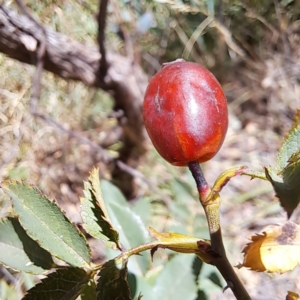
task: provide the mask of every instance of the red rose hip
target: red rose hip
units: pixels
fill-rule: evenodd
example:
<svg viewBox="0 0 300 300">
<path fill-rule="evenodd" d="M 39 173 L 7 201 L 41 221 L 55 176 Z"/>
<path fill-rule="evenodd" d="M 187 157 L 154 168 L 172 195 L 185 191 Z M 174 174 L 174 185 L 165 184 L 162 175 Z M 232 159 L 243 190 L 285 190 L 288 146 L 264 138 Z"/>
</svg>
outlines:
<svg viewBox="0 0 300 300">
<path fill-rule="evenodd" d="M 144 97 L 143 114 L 146 129 L 156 149 L 162 157 L 170 163 L 176 166 L 185 166 L 190 162 L 197 161 L 201 163 L 210 159 L 217 153 L 221 146 L 226 135 L 228 124 L 228 113 L 226 97 L 220 85 L 211 72 L 196 63 L 186 62 L 182 60 L 177 61 L 165 64 L 161 70 L 153 76 L 149 83 Z"/>
</svg>

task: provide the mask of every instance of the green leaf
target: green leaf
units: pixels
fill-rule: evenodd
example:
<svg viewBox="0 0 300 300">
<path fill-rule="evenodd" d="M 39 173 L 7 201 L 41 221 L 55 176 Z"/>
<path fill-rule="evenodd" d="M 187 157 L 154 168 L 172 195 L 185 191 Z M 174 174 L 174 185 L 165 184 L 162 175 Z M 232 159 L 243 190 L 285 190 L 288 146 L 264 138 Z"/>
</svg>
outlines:
<svg viewBox="0 0 300 300">
<path fill-rule="evenodd" d="M 289 160 L 294 154 L 295 153 L 299 151 L 300 147 L 300 125 L 298 124 L 297 126 L 293 126 L 293 128 L 290 132 L 288 136 L 285 140 L 282 146 L 279 151 L 277 158 L 277 163 L 276 168 L 277 172 L 279 172 L 283 170 L 288 164 Z"/>
<path fill-rule="evenodd" d="M 6 266 L 16 270 L 34 274 L 41 274 L 55 266 L 51 256 L 47 251 L 40 247 L 36 241 L 32 240 L 21 226 L 17 218 L 9 218 L 0 222 L 0 262 Z"/>
<path fill-rule="evenodd" d="M 75 300 L 80 294 L 82 290 L 84 285 L 90 280 L 90 274 L 86 273 L 83 269 L 70 267 L 66 267 L 58 270 L 50 274 L 38 284 L 28 291 L 26 295 L 23 298 L 23 300 Z"/>
<path fill-rule="evenodd" d="M 267 178 L 271 183 L 282 206 L 286 211 L 289 218 L 295 209 L 298 205 L 300 201 L 300 159 L 294 162 L 283 169 L 280 175 L 275 174 L 272 170 L 265 169 Z"/>
<path fill-rule="evenodd" d="M 293 212 L 298 205 L 300 201 L 300 130 L 300 111 L 298 111 L 296 115 L 294 123 L 288 135 L 279 151 L 277 158 L 276 166 L 274 167 L 265 168 L 266 177 L 271 183 L 278 197 L 283 208 L 287 211 L 288 217 L 290 217 Z"/>
<path fill-rule="evenodd" d="M 118 189 L 108 181 L 102 180 L 101 183 L 103 195 L 106 200 L 108 211 L 114 226 L 119 231 L 121 244 L 127 249 L 129 249 L 137 246 L 149 242 L 150 236 L 148 231 L 140 216 L 135 213 L 131 208 L 124 197 Z M 150 266 L 151 261 L 150 254 L 147 252 L 140 256 L 131 257 L 128 263 L 128 269 L 133 273 L 137 275 L 143 275 Z M 112 254 L 108 253 L 109 258 L 116 257 L 115 253 Z"/>
<path fill-rule="evenodd" d="M 151 200 L 148 198 L 145 197 L 140 199 L 137 202 L 130 207 L 133 212 L 137 215 L 140 216 L 141 219 L 144 224 L 148 224 L 151 219 L 152 211 L 151 204 Z"/>
<path fill-rule="evenodd" d="M 197 286 L 195 281 L 192 267 L 194 256 L 192 255 L 177 255 L 167 263 L 166 263 L 163 269 L 157 278 L 154 286 L 152 291 L 152 299 L 175 300 L 175 299 L 194 300 L 197 295 Z"/>
<path fill-rule="evenodd" d="M 120 205 L 128 206 L 128 203 L 126 199 L 118 188 L 110 182 L 106 180 L 102 180 L 101 183 L 102 192 L 107 204 L 108 213 L 110 213 L 109 208 L 110 203 L 114 202 L 119 204 Z"/>
<path fill-rule="evenodd" d="M 152 295 L 152 287 L 149 282 L 148 282 L 144 276 L 137 276 L 131 273 L 129 273 L 127 277 L 127 280 L 129 285 L 130 291 L 132 298 L 137 299 L 139 299 L 139 296 L 142 295 L 142 300 L 153 300 Z"/>
<path fill-rule="evenodd" d="M 19 220 L 21 225 L 32 239 L 38 242 L 40 246 L 47 250 L 54 256 L 66 262 L 71 265 L 80 267 L 87 266 L 90 261 L 90 250 L 83 235 L 79 231 L 67 218 L 56 204 L 52 202 L 36 188 L 24 182 L 20 182 L 12 180 L 5 180 L 2 184 L 3 189 L 12 198 L 14 212 L 19 216 Z"/>
<path fill-rule="evenodd" d="M 195 199 L 196 199 L 193 194 L 192 190 L 190 186 L 184 182 L 176 179 L 174 179 L 171 184 L 172 194 L 174 195 L 174 199 L 175 200 L 170 203 L 170 209 L 175 218 L 185 223 L 187 223 L 190 217 L 191 213 L 189 206 L 187 203 L 195 203 Z"/>
<path fill-rule="evenodd" d="M 130 293 L 129 286 L 127 280 L 127 260 L 121 259 L 115 259 L 109 261 L 104 264 L 98 273 L 99 278 L 96 291 L 97 290 L 98 294 L 97 296 L 97 300 L 132 300 Z"/>
<path fill-rule="evenodd" d="M 215 266 L 207 264 L 203 264 L 200 273 L 198 280 L 198 287 L 209 295 L 214 293 L 215 292 L 219 292 L 222 288 L 222 287 L 226 286 L 226 282 L 220 274 L 215 267 Z"/>
<path fill-rule="evenodd" d="M 95 280 L 90 280 L 84 287 L 81 292 L 81 300 L 95 300 L 97 296 L 96 291 L 96 285 L 94 281 Z"/>
<path fill-rule="evenodd" d="M 81 203 L 81 214 L 83 221 L 83 226 L 86 231 L 96 239 L 101 239 L 105 242 L 108 247 L 115 249 L 117 248 L 121 250 L 121 246 L 119 240 L 119 236 L 118 232 L 114 229 L 109 218 L 104 200 L 102 194 L 101 189 L 98 169 L 93 168 L 88 182 L 84 182 L 84 195 L 86 196 L 80 199 Z"/>
<path fill-rule="evenodd" d="M 204 292 L 209 296 L 211 296 L 216 293 L 220 292 L 222 290 L 219 285 L 218 285 L 212 281 L 208 278 L 204 278 L 200 280 L 199 281 L 199 286 L 198 284 L 199 289 L 203 291 Z"/>
<path fill-rule="evenodd" d="M 210 199 L 214 199 L 216 194 L 218 194 L 222 189 L 229 181 L 229 180 L 238 175 L 241 175 L 247 168 L 246 166 L 243 166 L 239 167 L 234 167 L 224 171 L 225 172 L 222 172 L 216 180 L 214 184 L 210 194 L 208 197 Z M 205 200 L 208 202 L 211 200 Z"/>
<path fill-rule="evenodd" d="M 228 182 L 234 177 L 240 175 L 246 175 L 251 177 L 252 178 L 259 178 L 265 180 L 266 180 L 265 174 L 263 173 L 251 170 L 246 166 L 240 166 L 238 167 L 234 167 L 227 170 L 226 170 L 219 175 L 214 184 L 211 192 L 209 196 L 211 198 L 213 198 L 215 194 L 219 193 Z"/>
<path fill-rule="evenodd" d="M 211 264 L 218 255 L 211 249 L 210 241 L 206 240 L 175 233 L 170 232 L 160 233 L 150 227 L 149 230 L 152 237 L 157 240 L 157 245 L 151 251 L 151 255 L 159 248 L 164 248 L 169 249 L 176 252 L 183 253 L 194 253 L 203 261 Z"/>
</svg>

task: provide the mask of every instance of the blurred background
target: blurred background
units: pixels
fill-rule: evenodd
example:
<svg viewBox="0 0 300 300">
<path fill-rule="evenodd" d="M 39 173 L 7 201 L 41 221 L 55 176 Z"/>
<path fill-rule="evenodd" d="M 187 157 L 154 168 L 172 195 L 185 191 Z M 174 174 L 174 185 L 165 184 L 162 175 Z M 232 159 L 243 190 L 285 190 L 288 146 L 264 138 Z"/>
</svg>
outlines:
<svg viewBox="0 0 300 300">
<path fill-rule="evenodd" d="M 199 63 L 212 71 L 222 85 L 228 100 L 230 119 L 228 133 L 222 148 L 215 158 L 202 166 L 210 186 L 222 171 L 234 166 L 245 165 L 259 171 L 275 162 L 277 152 L 292 123 L 294 114 L 300 106 L 300 0 L 290 0 L 111 0 L 108 7 L 106 31 L 106 51 L 120 54 L 143 70 L 143 76 L 149 79 L 159 70 L 162 63 L 181 58 Z M 129 200 L 127 205 L 140 217 L 144 227 L 152 226 L 159 231 L 172 231 L 208 239 L 206 222 L 202 207 L 198 204 L 195 185 L 187 169 L 174 167 L 166 163 L 156 152 L 148 139 L 144 141 L 147 151 L 139 155 L 132 164 L 137 171 L 131 173 L 134 189 L 130 194 L 125 188 L 123 196 L 113 185 L 112 163 L 104 162 L 96 149 L 62 130 L 30 115 L 29 108 L 34 67 L 14 60 L 0 53 L 0 176 L 26 180 L 36 185 L 51 198 L 56 199 L 71 220 L 81 226 L 79 199 L 82 195 L 83 181 L 87 179 L 92 166 L 98 166 L 105 186 L 104 197 Z M 65 127 L 91 140 L 107 150 L 111 157 L 118 158 L 123 145 L 122 140 L 115 139 L 108 143 L 112 136 L 118 136 L 120 120 L 114 99 L 111 94 L 95 87 L 88 87 L 81 82 L 62 79 L 45 70 L 41 79 L 42 89 L 37 109 Z M 226 285 L 213 267 L 202 265 L 200 261 L 188 255 L 179 255 L 166 251 L 158 251 L 152 264 L 147 254 L 141 274 L 134 265 L 129 268 L 132 292 L 136 298 L 141 291 L 144 300 L 159 299 L 187 300 L 216 299 L 234 299 L 229 290 L 222 292 L 222 288 Z M 247 177 L 235 177 L 222 191 L 221 216 L 225 243 L 229 258 L 234 266 L 243 261 L 242 251 L 250 236 L 260 232 L 267 226 L 285 221 L 286 217 L 269 183 L 257 179 L 251 180 Z M 94 0 L 47 0 L 43 1 L 23 0 L 31 12 L 45 27 L 61 33 L 88 46 L 97 47 L 97 22 L 98 2 Z M 245 269 L 237 270 L 254 300 L 284 299 L 288 290 L 300 291 L 300 273 L 297 267 L 293 272 L 282 275 L 259 274 Z M 26 289 L 30 288 L 37 278 L 7 270 L 2 267 L 0 273 L 0 299 L 19 299 Z M 101 243 L 89 239 L 93 252 L 94 261 L 99 262 L 110 256 Z M 0 192 L 0 219 L 10 214 L 10 201 Z M 133 227 L 128 227 L 132 246 L 137 246 Z M 19 10 L 13 1 L 6 1 L 5 5 L 13 10 Z"/>
</svg>

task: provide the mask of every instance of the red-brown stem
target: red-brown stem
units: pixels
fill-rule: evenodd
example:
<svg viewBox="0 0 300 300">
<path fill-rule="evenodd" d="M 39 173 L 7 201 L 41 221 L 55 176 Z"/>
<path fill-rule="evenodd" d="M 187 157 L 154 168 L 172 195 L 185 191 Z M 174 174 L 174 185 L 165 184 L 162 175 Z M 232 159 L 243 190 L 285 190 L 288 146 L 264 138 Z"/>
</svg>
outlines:
<svg viewBox="0 0 300 300">
<path fill-rule="evenodd" d="M 209 194 L 211 190 L 206 180 L 199 164 L 197 161 L 195 161 L 188 164 L 188 166 L 196 182 L 197 187 L 199 194 L 199 199 L 205 211 L 208 223 L 211 241 L 211 245 L 213 250 L 221 256 L 215 259 L 214 264 L 217 268 L 231 289 L 235 296 L 239 300 L 251 300 L 251 298 L 241 282 L 227 258 L 226 253 L 223 242 L 222 237 L 220 222 L 219 207 L 219 199 L 215 199 L 214 201 L 210 203 L 206 201 Z"/>
<path fill-rule="evenodd" d="M 188 166 L 196 182 L 196 185 L 198 190 L 200 202 L 203 204 L 203 203 L 209 194 L 210 190 L 209 186 L 205 178 L 198 162 L 196 161 L 197 162 L 192 162 L 188 164 Z"/>
</svg>

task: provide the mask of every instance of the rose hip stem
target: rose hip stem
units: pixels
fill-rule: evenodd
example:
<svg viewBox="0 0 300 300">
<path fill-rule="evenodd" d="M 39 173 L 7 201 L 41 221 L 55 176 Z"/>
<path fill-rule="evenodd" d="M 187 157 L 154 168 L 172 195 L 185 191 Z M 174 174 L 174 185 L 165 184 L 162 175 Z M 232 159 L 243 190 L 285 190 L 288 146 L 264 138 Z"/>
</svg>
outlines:
<svg viewBox="0 0 300 300">
<path fill-rule="evenodd" d="M 238 300 L 251 300 L 251 298 L 240 280 L 236 274 L 232 266 L 228 260 L 224 246 L 222 238 L 220 223 L 220 219 L 219 208 L 220 204 L 219 201 L 214 201 L 210 203 L 206 201 L 209 194 L 210 194 L 211 190 L 205 178 L 201 168 L 198 161 L 188 163 L 188 166 L 195 180 L 197 187 L 199 195 L 199 199 L 205 211 L 208 223 L 210 235 L 212 249 L 217 255 L 213 263 L 222 275 L 227 283 L 227 287 L 223 290 L 230 288 Z"/>
</svg>

